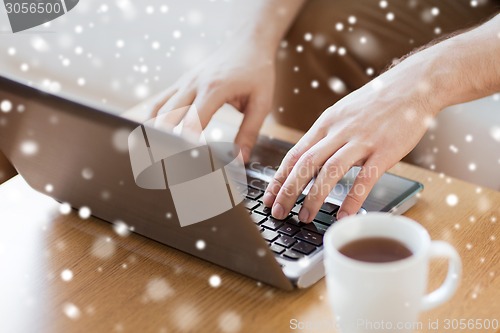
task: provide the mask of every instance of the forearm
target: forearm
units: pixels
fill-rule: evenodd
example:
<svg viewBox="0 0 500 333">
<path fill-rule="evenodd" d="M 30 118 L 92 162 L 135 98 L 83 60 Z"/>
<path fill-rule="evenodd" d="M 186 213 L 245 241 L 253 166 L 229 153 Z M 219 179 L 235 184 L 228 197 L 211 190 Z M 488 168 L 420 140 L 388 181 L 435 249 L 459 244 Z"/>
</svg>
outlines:
<svg viewBox="0 0 500 333">
<path fill-rule="evenodd" d="M 274 53 L 277 49 L 281 40 L 284 36 L 294 21 L 301 8 L 307 0 L 256 0 L 254 10 L 249 11 L 247 18 L 243 23 L 236 37 L 256 44 Z"/>
<path fill-rule="evenodd" d="M 426 50 L 431 58 L 433 73 L 430 73 L 432 91 L 429 93 L 434 94 L 440 108 L 469 101 L 490 95 L 500 90 L 500 14 L 479 27 L 448 39 Z"/>
</svg>

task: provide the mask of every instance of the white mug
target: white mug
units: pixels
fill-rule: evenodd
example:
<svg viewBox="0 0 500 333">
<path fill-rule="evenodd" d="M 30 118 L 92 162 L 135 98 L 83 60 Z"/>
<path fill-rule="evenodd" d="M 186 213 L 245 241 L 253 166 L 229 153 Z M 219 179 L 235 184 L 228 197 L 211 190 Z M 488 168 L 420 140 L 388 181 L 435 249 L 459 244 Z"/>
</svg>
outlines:
<svg viewBox="0 0 500 333">
<path fill-rule="evenodd" d="M 449 300 L 458 288 L 461 272 L 461 260 L 456 250 L 448 243 L 441 241 L 432 241 L 426 229 L 416 222 L 403 216 L 396 216 L 386 213 L 370 213 L 348 217 L 334 224 L 326 233 L 324 237 L 326 279 L 329 299 L 340 331 L 344 333 L 387 332 L 410 332 L 421 329 L 424 324 L 418 321 L 419 312 L 433 308 Z M 356 260 L 346 256 L 339 252 L 343 246 L 353 241 L 373 237 L 389 238 L 403 243 L 413 254 L 407 258 L 385 263 L 373 263 Z M 436 290 L 425 296 L 427 286 L 429 260 L 435 257 L 448 257 L 448 273 L 444 283 Z"/>
</svg>

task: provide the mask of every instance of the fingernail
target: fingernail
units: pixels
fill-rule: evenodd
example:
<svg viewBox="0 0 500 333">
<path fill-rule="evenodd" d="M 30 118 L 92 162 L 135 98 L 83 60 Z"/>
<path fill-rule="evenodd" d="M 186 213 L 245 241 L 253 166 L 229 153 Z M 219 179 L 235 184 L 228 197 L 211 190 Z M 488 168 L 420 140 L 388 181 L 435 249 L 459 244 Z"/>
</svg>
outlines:
<svg viewBox="0 0 500 333">
<path fill-rule="evenodd" d="M 300 221 L 303 222 L 308 222 L 309 216 L 310 214 L 307 208 L 303 207 L 302 207 L 300 211 L 298 216 Z"/>
<path fill-rule="evenodd" d="M 266 192 L 263 197 L 263 202 L 267 207 L 271 207 L 273 203 L 275 197 L 274 196 L 271 192 Z"/>
<path fill-rule="evenodd" d="M 348 216 L 348 213 L 344 211 L 340 211 L 337 215 L 337 219 L 339 220 Z"/>
<path fill-rule="evenodd" d="M 279 203 L 275 203 L 272 209 L 272 216 L 276 218 L 277 219 L 283 219 L 284 217 L 284 210 L 283 206 Z"/>
</svg>

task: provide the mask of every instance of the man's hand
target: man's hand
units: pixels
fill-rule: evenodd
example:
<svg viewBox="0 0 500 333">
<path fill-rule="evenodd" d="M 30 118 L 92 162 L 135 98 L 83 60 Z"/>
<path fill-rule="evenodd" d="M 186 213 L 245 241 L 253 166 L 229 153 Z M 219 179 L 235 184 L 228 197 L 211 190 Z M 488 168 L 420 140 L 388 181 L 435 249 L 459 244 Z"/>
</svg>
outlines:
<svg viewBox="0 0 500 333">
<path fill-rule="evenodd" d="M 411 57 L 358 90 L 347 96 L 326 110 L 297 144 L 289 151 L 268 187 L 263 200 L 265 205 L 272 208 L 272 215 L 279 219 L 285 218 L 293 207 L 298 196 L 315 176 L 314 181 L 299 213 L 299 219 L 304 222 L 312 221 L 323 203 L 338 181 L 354 166 L 362 167 L 337 216 L 338 218 L 357 213 L 371 190 L 382 174 L 413 149 L 422 137 L 433 117 L 442 107 L 438 100 L 432 98 L 433 64 L 425 59 L 423 52 Z"/>
<path fill-rule="evenodd" d="M 361 166 L 361 170 L 337 214 L 338 219 L 358 212 L 374 185 L 382 174 L 413 149 L 422 137 L 436 114 L 445 107 L 490 95 L 500 89 L 500 67 L 497 62 L 500 51 L 500 14 L 481 26 L 451 38 L 412 55 L 368 84 L 347 96 L 325 111 L 312 127 L 286 156 L 267 189 L 263 199 L 265 205 L 272 208 L 272 214 L 277 218 L 284 218 L 292 208 L 298 196 L 313 177 L 316 177 L 299 214 L 299 219 L 304 222 L 312 222 L 320 207 L 335 185 L 352 166 Z"/>
<path fill-rule="evenodd" d="M 274 61 L 279 43 L 306 0 L 256 0 L 252 2 L 253 10 L 249 10 L 241 27 L 234 37 L 226 42 L 224 46 L 198 66 L 183 76 L 167 90 L 164 97 L 154 110 L 152 116 L 163 115 L 157 119 L 157 126 L 170 128 L 177 125 L 184 119 L 183 129 L 194 134 L 205 128 L 216 111 L 225 103 L 230 104 L 245 114 L 235 141 L 241 148 L 244 160 L 248 161 L 252 149 L 255 143 L 264 119 L 271 110 L 275 79 Z M 196 108 L 190 108 L 185 115 L 176 112 L 169 114 L 170 111 L 194 104 Z"/>
<path fill-rule="evenodd" d="M 225 103 L 230 104 L 243 113 L 244 118 L 235 141 L 242 150 L 243 158 L 247 160 L 258 136 L 259 131 L 266 116 L 271 110 L 275 79 L 274 58 L 274 49 L 265 49 L 253 44 L 241 43 L 232 43 L 221 49 L 195 68 L 183 76 L 166 91 L 165 96 L 155 107 L 153 116 L 162 115 L 166 116 L 157 118 L 157 126 L 176 126 L 184 118 L 183 129 L 192 132 L 199 132 L 201 122 L 201 129 L 205 128 L 216 111 Z M 182 119 L 176 112 L 170 116 L 166 115 L 171 110 L 194 104 L 196 108 L 190 108 Z"/>
</svg>

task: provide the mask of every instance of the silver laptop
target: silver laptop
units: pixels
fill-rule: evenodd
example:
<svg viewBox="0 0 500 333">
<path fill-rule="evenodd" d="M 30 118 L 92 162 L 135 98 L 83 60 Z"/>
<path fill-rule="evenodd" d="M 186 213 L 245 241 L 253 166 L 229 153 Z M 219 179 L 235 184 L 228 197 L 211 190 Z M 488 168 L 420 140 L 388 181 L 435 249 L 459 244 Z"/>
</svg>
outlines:
<svg viewBox="0 0 500 333">
<path fill-rule="evenodd" d="M 182 227 L 179 222 L 170 190 L 147 190 L 136 185 L 127 147 L 120 140 L 139 126 L 140 124 L 91 106 L 81 104 L 71 99 L 53 95 L 4 77 L 0 77 L 0 102 L 4 102 L 5 109 L 0 114 L 0 149 L 32 188 L 53 197 L 56 201 L 69 203 L 73 208 L 90 207 L 93 216 L 112 223 L 123 221 L 136 233 L 166 245 L 165 251 L 179 250 L 276 287 L 289 290 L 310 287 L 324 276 L 323 257 L 323 233 L 334 223 L 337 210 L 358 172 L 354 167 L 334 189 L 312 224 L 301 224 L 296 216 L 304 196 L 300 196 L 290 215 L 284 220 L 274 220 L 260 200 L 264 188 L 283 157 L 292 145 L 288 143 L 264 137 L 260 138 L 247 168 L 248 182 L 247 199 L 228 211 L 202 222 Z M 417 193 L 424 189 L 421 183 L 386 173 L 381 178 L 368 197 L 360 213 L 379 211 L 401 214 L 415 204 Z M 167 144 L 180 145 L 182 139 L 167 133 L 160 132 Z M 200 209 L 194 202 L 192 210 Z M 47 193 L 46 188 L 49 184 L 52 191 Z"/>
</svg>

